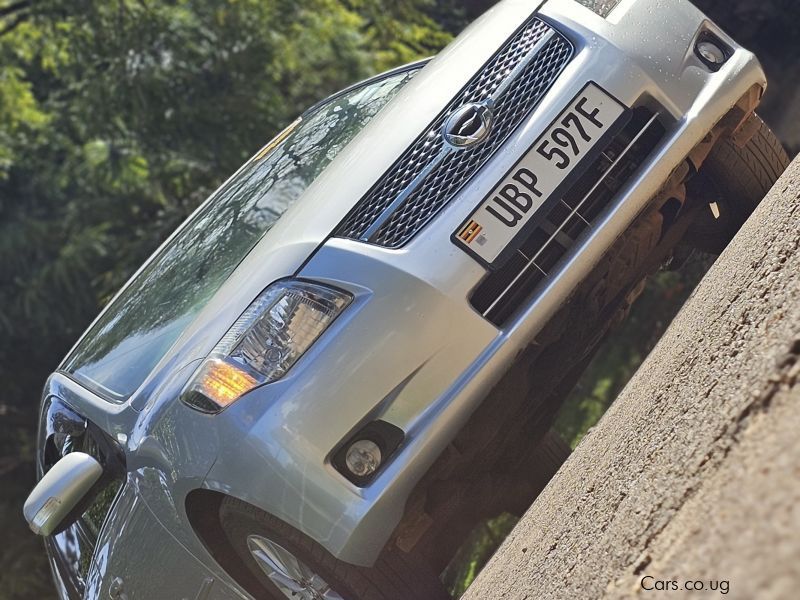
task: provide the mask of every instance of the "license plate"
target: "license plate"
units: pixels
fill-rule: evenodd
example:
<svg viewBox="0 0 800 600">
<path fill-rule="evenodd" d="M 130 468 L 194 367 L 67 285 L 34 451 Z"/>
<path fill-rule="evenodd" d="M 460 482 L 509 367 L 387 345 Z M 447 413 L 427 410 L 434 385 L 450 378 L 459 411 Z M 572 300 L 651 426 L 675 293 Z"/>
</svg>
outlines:
<svg viewBox="0 0 800 600">
<path fill-rule="evenodd" d="M 551 198 L 564 193 L 571 175 L 578 174 L 579 167 L 596 146 L 603 149 L 606 138 L 615 133 L 627 109 L 618 101 L 594 83 L 589 83 L 569 104 L 512 170 L 503 178 L 489 195 L 452 236 L 453 241 L 483 264 L 496 268 L 523 240 L 527 225 L 534 224 L 533 216 Z"/>
</svg>

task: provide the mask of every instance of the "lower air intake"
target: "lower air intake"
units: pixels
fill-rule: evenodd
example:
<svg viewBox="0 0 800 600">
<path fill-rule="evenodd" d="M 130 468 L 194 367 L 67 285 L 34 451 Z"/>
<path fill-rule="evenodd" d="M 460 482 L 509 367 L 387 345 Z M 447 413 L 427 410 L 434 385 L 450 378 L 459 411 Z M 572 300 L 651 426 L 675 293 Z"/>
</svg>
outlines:
<svg viewBox="0 0 800 600">
<path fill-rule="evenodd" d="M 665 130 L 658 120 L 658 115 L 646 108 L 641 107 L 634 110 L 630 121 L 620 133 L 616 135 L 562 199 L 551 208 L 535 230 L 524 242 L 516 254 L 499 269 L 487 275 L 471 294 L 470 304 L 496 326 L 502 326 L 523 306 L 528 305 L 540 286 L 554 273 L 559 263 L 567 255 L 583 233 L 593 227 L 615 196 L 635 173 L 663 138 Z"/>
</svg>

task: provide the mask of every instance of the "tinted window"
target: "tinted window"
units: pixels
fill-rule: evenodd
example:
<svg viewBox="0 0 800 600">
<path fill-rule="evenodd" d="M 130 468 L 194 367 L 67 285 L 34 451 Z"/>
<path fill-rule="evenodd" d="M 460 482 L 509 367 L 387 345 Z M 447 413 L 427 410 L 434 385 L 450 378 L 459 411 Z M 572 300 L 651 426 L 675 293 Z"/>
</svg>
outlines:
<svg viewBox="0 0 800 600">
<path fill-rule="evenodd" d="M 312 111 L 285 131 L 253 159 L 205 205 L 131 283 L 87 333 L 66 363 L 66 370 L 88 387 L 112 400 L 122 401 L 130 396 L 249 251 L 332 160 L 417 71 L 395 74 L 383 79 L 367 83 L 333 98 Z"/>
</svg>

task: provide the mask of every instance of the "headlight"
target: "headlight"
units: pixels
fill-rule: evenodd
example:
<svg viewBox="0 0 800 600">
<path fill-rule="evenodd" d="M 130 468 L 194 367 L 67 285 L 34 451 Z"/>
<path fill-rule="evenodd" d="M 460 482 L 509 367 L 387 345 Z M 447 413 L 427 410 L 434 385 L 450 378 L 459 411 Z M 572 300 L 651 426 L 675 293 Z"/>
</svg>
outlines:
<svg viewBox="0 0 800 600">
<path fill-rule="evenodd" d="M 596 13 L 597 15 L 606 18 L 610 13 L 622 0 L 575 0 L 580 4 Z"/>
<path fill-rule="evenodd" d="M 330 287 L 303 281 L 283 281 L 270 286 L 257 298 L 231 328 L 198 369 L 182 394 L 182 400 L 194 408 L 208 412 L 216 412 L 228 406 L 247 392 L 261 385 L 276 381 L 282 378 L 352 300 L 351 294 Z"/>
</svg>

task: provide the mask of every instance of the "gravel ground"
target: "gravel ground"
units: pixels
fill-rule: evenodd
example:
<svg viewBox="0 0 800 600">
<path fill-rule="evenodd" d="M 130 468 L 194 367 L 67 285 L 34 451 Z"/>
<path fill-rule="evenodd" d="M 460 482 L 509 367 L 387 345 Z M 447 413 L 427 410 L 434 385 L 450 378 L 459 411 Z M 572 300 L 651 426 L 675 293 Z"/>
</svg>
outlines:
<svg viewBox="0 0 800 600">
<path fill-rule="evenodd" d="M 793 163 L 697 289 L 659 344 L 599 424 L 591 430 L 464 597 L 469 600 L 571 598 L 800 598 L 800 308 L 800 159 Z"/>
</svg>

